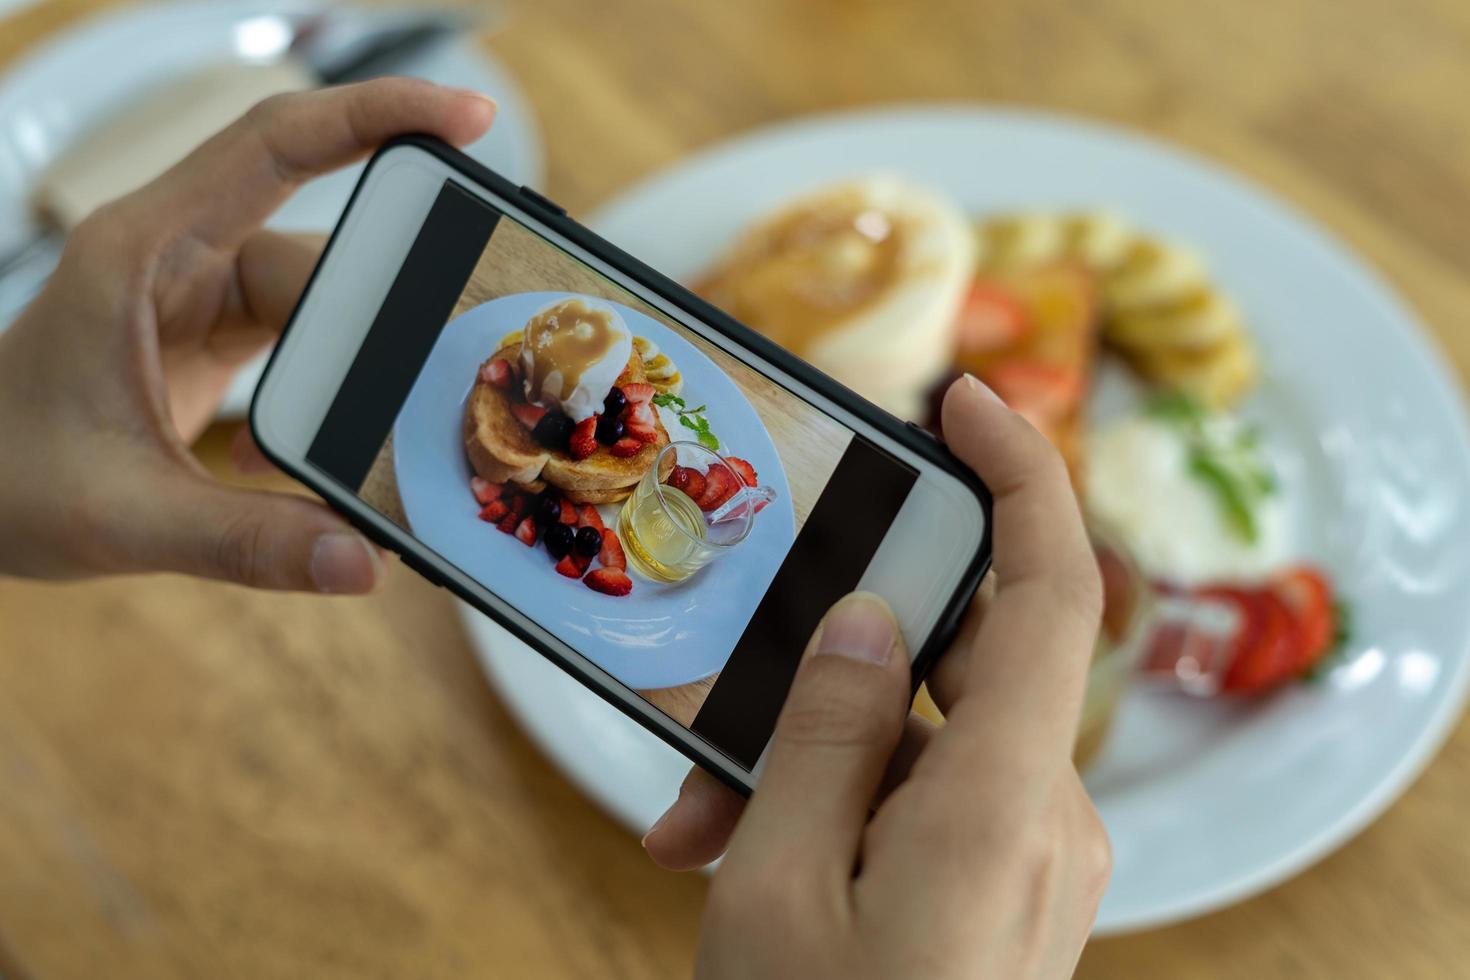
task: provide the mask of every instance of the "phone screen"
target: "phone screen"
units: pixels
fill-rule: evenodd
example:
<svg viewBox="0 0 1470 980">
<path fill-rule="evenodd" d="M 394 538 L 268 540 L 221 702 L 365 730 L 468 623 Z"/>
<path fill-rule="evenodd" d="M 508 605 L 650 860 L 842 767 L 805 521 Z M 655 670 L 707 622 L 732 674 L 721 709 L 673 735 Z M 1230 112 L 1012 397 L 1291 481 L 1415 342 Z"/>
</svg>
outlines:
<svg viewBox="0 0 1470 980">
<path fill-rule="evenodd" d="M 856 586 L 918 478 L 916 470 L 787 389 L 671 319 L 560 247 L 459 186 L 446 180 L 309 447 L 307 459 L 431 549 L 746 770 L 753 767 L 765 747 L 808 639 L 829 605 Z"/>
</svg>

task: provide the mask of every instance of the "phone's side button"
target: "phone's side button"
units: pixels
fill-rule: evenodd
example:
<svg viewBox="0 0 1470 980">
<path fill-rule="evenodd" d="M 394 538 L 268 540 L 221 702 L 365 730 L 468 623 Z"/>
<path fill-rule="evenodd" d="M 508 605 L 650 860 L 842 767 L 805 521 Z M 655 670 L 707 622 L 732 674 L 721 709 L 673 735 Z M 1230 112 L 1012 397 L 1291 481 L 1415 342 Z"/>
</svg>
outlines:
<svg viewBox="0 0 1470 980">
<path fill-rule="evenodd" d="M 521 195 L 541 209 L 556 215 L 563 215 L 567 213 L 565 208 L 526 185 L 521 185 L 519 189 Z"/>
<path fill-rule="evenodd" d="M 939 437 L 931 430 L 911 420 L 906 420 L 904 424 L 910 430 L 933 441 L 939 441 Z"/>
<path fill-rule="evenodd" d="M 415 556 L 406 552 L 401 555 L 402 563 L 419 575 L 435 585 L 441 585 L 435 573 L 425 563 Z"/>
</svg>

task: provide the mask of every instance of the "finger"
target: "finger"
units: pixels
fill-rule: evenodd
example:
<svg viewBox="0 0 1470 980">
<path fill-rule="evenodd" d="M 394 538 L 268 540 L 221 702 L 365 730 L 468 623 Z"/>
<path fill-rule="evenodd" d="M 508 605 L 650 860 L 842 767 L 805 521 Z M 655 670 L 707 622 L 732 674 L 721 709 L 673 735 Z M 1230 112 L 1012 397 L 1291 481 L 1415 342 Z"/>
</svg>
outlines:
<svg viewBox="0 0 1470 980">
<path fill-rule="evenodd" d="M 947 713 L 958 700 L 962 693 L 972 651 L 987 609 L 995 594 L 996 582 L 994 573 L 987 573 L 965 613 L 954 640 L 945 652 L 935 663 L 925 679 L 930 695 L 941 714 Z"/>
<path fill-rule="evenodd" d="M 203 144 L 141 193 L 140 204 L 167 197 L 172 215 L 181 216 L 201 240 L 216 247 L 233 248 L 307 180 L 359 160 L 391 138 L 407 133 L 427 133 L 459 146 L 476 139 L 488 129 L 495 113 L 495 102 L 480 94 L 408 78 L 382 78 L 350 85 L 272 96 Z"/>
<path fill-rule="evenodd" d="M 230 451 L 232 463 L 238 472 L 245 475 L 257 475 L 276 471 L 274 464 L 265 456 L 256 443 L 248 425 L 242 424 L 237 430 L 232 440 Z"/>
<path fill-rule="evenodd" d="M 262 588 L 349 594 L 372 592 L 385 578 L 382 553 L 325 506 L 299 496 L 250 490 L 222 485 L 192 471 L 166 473 L 156 483 L 160 492 L 134 504 L 126 522 L 124 551 L 137 567 L 170 570 Z"/>
<path fill-rule="evenodd" d="M 327 236 L 319 234 L 286 234 L 263 230 L 254 233 L 241 245 L 237 261 L 237 278 L 244 315 L 247 319 L 274 334 L 279 334 L 293 311 L 322 252 Z"/>
<path fill-rule="evenodd" d="M 977 631 L 960 695 L 947 718 L 951 730 L 964 714 L 975 738 L 967 740 L 972 751 L 1005 754 L 1024 769 L 1030 759 L 1069 755 L 1080 710 L 1087 669 L 1101 614 L 1101 588 L 1098 571 L 1065 468 L 1056 452 L 1030 424 L 1007 408 L 979 382 L 967 376 L 951 387 L 942 406 L 945 437 L 953 452 L 978 473 L 994 493 L 993 532 L 996 592 Z"/>
<path fill-rule="evenodd" d="M 677 799 L 650 829 L 642 841 L 644 848 L 655 863 L 668 870 L 678 871 L 691 870 L 707 865 L 723 853 L 746 803 L 744 798 L 696 766 L 691 769 L 681 785 Z"/>
<path fill-rule="evenodd" d="M 857 592 L 836 604 L 821 623 L 797 672 L 775 729 L 758 785 L 731 842 L 727 865 L 745 869 L 806 866 L 812 874 L 801 879 L 841 886 L 850 878 L 864 825 L 889 758 L 900 737 L 909 701 L 909 659 L 891 612 L 881 598 Z"/>
</svg>

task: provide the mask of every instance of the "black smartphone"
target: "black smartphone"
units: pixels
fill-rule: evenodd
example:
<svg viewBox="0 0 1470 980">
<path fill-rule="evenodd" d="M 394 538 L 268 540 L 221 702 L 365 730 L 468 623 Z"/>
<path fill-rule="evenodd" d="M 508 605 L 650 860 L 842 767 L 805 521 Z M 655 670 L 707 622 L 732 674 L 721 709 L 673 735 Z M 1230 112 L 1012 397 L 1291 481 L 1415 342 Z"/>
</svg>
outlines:
<svg viewBox="0 0 1470 980">
<path fill-rule="evenodd" d="M 451 590 L 732 787 L 749 792 L 806 642 L 829 604 L 855 588 L 887 598 L 913 655 L 915 684 L 951 633 L 990 560 L 990 497 L 983 485 L 929 434 L 892 417 L 577 224 L 547 198 L 511 183 L 437 140 L 408 136 L 383 147 L 369 163 L 258 386 L 250 416 L 261 450 L 415 571 Z"/>
</svg>

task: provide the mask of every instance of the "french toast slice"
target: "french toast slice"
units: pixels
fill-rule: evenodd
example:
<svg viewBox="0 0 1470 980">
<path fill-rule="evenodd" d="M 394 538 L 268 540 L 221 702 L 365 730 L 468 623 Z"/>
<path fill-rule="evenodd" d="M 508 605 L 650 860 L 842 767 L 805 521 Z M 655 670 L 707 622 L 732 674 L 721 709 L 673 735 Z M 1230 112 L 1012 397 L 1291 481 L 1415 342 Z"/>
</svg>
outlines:
<svg viewBox="0 0 1470 980">
<path fill-rule="evenodd" d="M 626 498 L 671 439 L 655 412 L 655 428 L 659 437 L 628 458 L 616 456 L 601 444 L 592 456 L 580 460 L 563 451 L 548 449 L 538 444 L 510 409 L 519 399 L 518 385 L 507 391 L 478 380 L 465 409 L 465 449 L 475 473 L 492 482 L 509 482 L 524 486 L 540 483 L 555 487 L 572 503 L 613 503 Z M 619 387 L 645 380 L 642 361 L 635 352 L 615 383 Z M 500 358 L 519 366 L 521 346 L 517 341 L 496 351 L 489 360 Z M 665 468 L 672 471 L 673 459 L 668 459 Z"/>
</svg>

